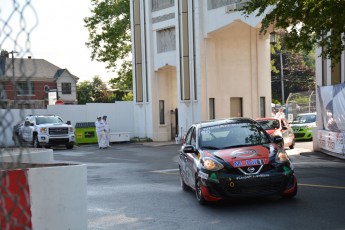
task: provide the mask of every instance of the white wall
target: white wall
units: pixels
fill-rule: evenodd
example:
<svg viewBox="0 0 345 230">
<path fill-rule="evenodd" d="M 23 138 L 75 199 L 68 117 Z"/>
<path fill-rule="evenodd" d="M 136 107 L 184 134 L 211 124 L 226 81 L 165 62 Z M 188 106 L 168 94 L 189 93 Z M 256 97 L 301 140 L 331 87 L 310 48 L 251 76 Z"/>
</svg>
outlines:
<svg viewBox="0 0 345 230">
<path fill-rule="evenodd" d="M 134 135 L 134 116 L 133 101 L 118 101 L 114 103 L 92 103 L 84 105 L 50 105 L 45 109 L 27 109 L 23 110 L 17 109 L 8 110 L 4 109 L 0 109 L 0 146 L 13 146 L 14 144 L 12 137 L 13 126 L 23 121 L 26 115 L 35 114 L 52 114 L 60 116 L 65 122 L 70 121 L 73 126 L 78 122 L 92 122 L 96 121 L 97 116 L 107 115 L 110 126 L 110 132 L 129 132 L 131 139 Z"/>
</svg>

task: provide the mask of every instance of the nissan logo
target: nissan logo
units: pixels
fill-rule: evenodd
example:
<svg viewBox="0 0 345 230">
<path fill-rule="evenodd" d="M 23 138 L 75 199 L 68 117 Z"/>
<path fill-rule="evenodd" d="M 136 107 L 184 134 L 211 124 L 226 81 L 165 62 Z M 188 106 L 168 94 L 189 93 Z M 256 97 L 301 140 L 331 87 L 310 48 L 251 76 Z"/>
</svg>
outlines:
<svg viewBox="0 0 345 230">
<path fill-rule="evenodd" d="M 247 170 L 248 172 L 253 173 L 255 170 L 255 168 L 253 167 L 248 167 Z"/>
</svg>

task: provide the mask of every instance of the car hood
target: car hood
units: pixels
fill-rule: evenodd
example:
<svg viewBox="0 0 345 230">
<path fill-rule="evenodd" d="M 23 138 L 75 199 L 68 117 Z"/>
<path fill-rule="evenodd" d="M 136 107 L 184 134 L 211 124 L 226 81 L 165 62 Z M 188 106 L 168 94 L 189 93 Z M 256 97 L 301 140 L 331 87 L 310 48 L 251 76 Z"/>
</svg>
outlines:
<svg viewBox="0 0 345 230">
<path fill-rule="evenodd" d="M 270 144 L 266 146 L 259 145 L 257 146 L 252 146 L 236 148 L 219 150 L 205 150 L 206 155 L 212 155 L 222 159 L 230 164 L 234 167 L 240 167 L 260 165 L 269 163 L 269 156 L 273 154 L 277 151 L 277 146 Z"/>
<path fill-rule="evenodd" d="M 277 129 L 270 129 L 266 130 L 266 132 L 270 135 L 274 133 Z"/>
<path fill-rule="evenodd" d="M 43 127 L 49 127 L 47 128 L 52 127 L 70 127 L 70 125 L 62 123 L 50 123 L 46 124 L 41 124 L 38 126 Z"/>
</svg>

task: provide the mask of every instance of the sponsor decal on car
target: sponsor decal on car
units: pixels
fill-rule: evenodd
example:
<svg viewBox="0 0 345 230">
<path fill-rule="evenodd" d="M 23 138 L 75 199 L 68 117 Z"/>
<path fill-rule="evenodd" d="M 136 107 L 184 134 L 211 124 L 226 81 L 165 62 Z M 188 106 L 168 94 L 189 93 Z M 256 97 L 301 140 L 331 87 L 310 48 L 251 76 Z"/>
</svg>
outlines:
<svg viewBox="0 0 345 230">
<path fill-rule="evenodd" d="M 266 163 L 268 163 L 268 159 L 267 158 L 265 159 L 255 159 L 243 160 L 233 161 L 233 167 L 245 167 L 249 166 L 264 165 Z"/>
<path fill-rule="evenodd" d="M 250 175 L 240 176 L 236 177 L 236 180 L 243 180 L 257 178 L 263 178 L 271 176 L 268 174 L 258 174 L 256 175 Z"/>
</svg>

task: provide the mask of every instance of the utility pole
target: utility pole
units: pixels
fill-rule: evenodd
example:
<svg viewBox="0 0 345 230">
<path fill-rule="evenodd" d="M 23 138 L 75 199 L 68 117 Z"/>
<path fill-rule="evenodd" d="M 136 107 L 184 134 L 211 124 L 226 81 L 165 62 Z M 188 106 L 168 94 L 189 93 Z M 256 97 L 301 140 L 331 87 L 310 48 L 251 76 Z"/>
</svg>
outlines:
<svg viewBox="0 0 345 230">
<path fill-rule="evenodd" d="M 16 102 L 16 93 L 17 95 L 16 87 L 15 74 L 14 59 L 14 53 L 18 53 L 18 52 L 11 50 L 13 51 L 8 52 L 11 53 L 12 65 L 12 75 L 13 91 L 13 104 L 17 103 Z"/>
</svg>

